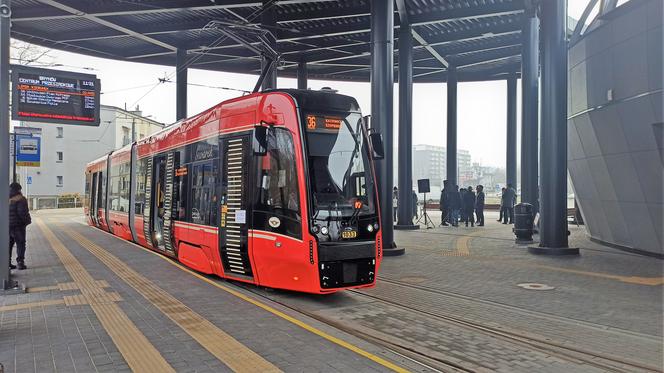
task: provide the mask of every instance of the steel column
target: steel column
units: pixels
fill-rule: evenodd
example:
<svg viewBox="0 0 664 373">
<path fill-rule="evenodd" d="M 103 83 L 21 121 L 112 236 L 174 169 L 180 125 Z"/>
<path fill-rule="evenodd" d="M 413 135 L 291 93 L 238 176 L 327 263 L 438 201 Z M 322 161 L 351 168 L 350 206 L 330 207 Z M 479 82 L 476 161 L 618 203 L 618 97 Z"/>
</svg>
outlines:
<svg viewBox="0 0 664 373">
<path fill-rule="evenodd" d="M 534 13 L 526 22 L 522 33 L 523 39 L 521 83 L 522 83 L 521 160 L 521 201 L 533 205 L 533 214 L 537 213 L 539 209 L 538 182 L 538 162 L 539 108 L 539 21 Z"/>
<path fill-rule="evenodd" d="M 187 84 L 188 74 L 188 69 L 186 65 L 187 59 L 187 51 L 179 48 L 176 55 L 176 120 L 187 118 L 187 94 L 188 88 Z"/>
<path fill-rule="evenodd" d="M 267 39 L 271 47 L 275 50 L 277 49 L 277 43 L 274 34 L 276 32 L 277 22 L 275 8 L 276 10 L 276 2 L 272 0 L 263 0 L 262 7 L 263 5 L 263 11 L 261 15 L 261 24 L 263 29 L 273 32 L 267 35 Z M 276 62 L 266 76 L 262 84 L 262 90 L 273 89 L 277 87 L 277 66 Z M 261 69 L 262 71 L 269 62 L 265 57 L 262 57 L 261 62 Z"/>
<path fill-rule="evenodd" d="M 506 160 L 506 183 L 512 186 L 516 191 L 517 187 L 517 137 L 516 108 L 517 92 L 516 88 L 517 84 L 516 79 L 516 75 L 510 75 L 507 80 L 507 107 Z"/>
<path fill-rule="evenodd" d="M 453 65 L 449 65 L 447 72 L 447 142 L 446 155 L 447 161 L 446 166 L 448 183 L 453 187 L 458 184 L 457 173 L 457 84 L 456 67 Z"/>
<path fill-rule="evenodd" d="M 413 224 L 412 177 L 412 101 L 413 79 L 412 64 L 413 66 L 413 38 L 410 25 L 402 21 L 400 24 L 399 35 L 399 64 L 398 68 L 399 76 L 398 84 L 399 90 L 399 129 L 398 150 L 399 154 L 398 159 L 398 186 L 399 190 L 398 217 L 398 225 L 394 228 L 413 229 L 420 227 Z"/>
<path fill-rule="evenodd" d="M 377 162 L 377 179 L 381 214 L 383 251 L 385 255 L 401 254 L 395 249 L 393 226 L 392 206 L 393 172 L 393 86 L 394 82 L 393 69 L 393 28 L 394 1 L 371 1 L 371 100 L 372 122 L 382 133 L 385 150 L 385 158 Z"/>
<path fill-rule="evenodd" d="M 9 144 L 9 131 L 10 127 L 9 108 L 9 98 L 10 94 L 9 89 L 10 83 L 9 79 L 10 61 L 10 0 L 0 0 L 0 85 L 2 92 L 0 95 L 0 155 L 0 176 L 0 220 L 0 286 L 0 295 L 4 291 L 8 290 L 16 286 L 10 278 L 10 271 L 8 265 L 10 260 L 8 243 L 9 241 L 9 219 L 8 215 L 9 205 L 9 182 L 10 167 L 8 155 L 10 151 Z"/>
<path fill-rule="evenodd" d="M 567 220 L 567 125 L 566 117 L 567 111 L 567 54 L 566 31 L 567 21 L 566 0 L 549 0 L 540 3 L 541 9 L 542 55 L 542 130 L 540 143 L 541 155 L 540 165 L 541 175 L 540 183 L 541 199 L 540 244 L 538 248 L 529 248 L 532 253 L 577 254 L 578 250 L 568 249 Z"/>
<path fill-rule="evenodd" d="M 308 87 L 308 79 L 307 62 L 303 60 L 302 60 L 298 62 L 297 77 L 297 88 L 300 89 L 307 89 Z"/>
</svg>

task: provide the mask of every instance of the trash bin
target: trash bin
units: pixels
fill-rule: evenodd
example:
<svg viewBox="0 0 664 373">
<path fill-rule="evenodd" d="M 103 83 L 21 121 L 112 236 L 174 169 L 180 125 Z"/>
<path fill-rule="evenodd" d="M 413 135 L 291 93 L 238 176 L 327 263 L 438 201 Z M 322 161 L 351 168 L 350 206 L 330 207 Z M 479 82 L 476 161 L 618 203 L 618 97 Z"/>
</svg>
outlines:
<svg viewBox="0 0 664 373">
<path fill-rule="evenodd" d="M 515 219 L 513 231 L 517 237 L 516 242 L 532 242 L 533 230 L 533 206 L 528 203 L 520 203 L 515 206 L 514 211 Z"/>
</svg>

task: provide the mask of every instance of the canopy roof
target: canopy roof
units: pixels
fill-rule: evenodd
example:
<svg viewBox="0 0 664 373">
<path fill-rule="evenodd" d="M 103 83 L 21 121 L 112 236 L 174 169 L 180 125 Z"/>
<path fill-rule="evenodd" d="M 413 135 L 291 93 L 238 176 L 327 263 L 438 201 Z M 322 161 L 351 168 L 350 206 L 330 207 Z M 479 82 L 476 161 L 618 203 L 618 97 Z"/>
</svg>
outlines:
<svg viewBox="0 0 664 373">
<path fill-rule="evenodd" d="M 240 25 L 260 25 L 263 8 L 262 1 L 232 0 L 12 0 L 12 37 L 42 46 L 110 59 L 175 66 L 177 49 L 187 49 L 189 67 L 208 70 L 259 74 L 261 58 L 245 46 L 224 35 L 218 28 L 210 27 L 211 20 Z M 394 20 L 395 28 L 395 63 L 398 55 L 398 29 L 401 19 L 408 17 L 414 38 L 414 81 L 419 82 L 440 82 L 446 80 L 446 69 L 450 62 L 456 64 L 459 80 L 488 80 L 505 78 L 507 74 L 520 71 L 521 31 L 524 14 L 524 0 L 396 0 Z M 283 61 L 279 67 L 279 76 L 295 77 L 299 60 L 307 61 L 309 77 L 315 79 L 369 81 L 370 66 L 370 0 L 283 0 L 271 2 L 278 25 L 269 30 L 277 37 L 277 50 L 283 54 Z"/>
</svg>

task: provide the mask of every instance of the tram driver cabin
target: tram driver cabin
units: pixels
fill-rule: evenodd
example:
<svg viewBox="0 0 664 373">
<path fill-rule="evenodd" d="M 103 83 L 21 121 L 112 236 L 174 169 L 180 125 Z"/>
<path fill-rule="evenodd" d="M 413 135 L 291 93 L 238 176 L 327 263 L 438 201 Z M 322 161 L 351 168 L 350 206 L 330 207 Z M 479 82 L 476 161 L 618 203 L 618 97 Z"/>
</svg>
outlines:
<svg viewBox="0 0 664 373">
<path fill-rule="evenodd" d="M 223 102 L 193 117 L 179 122 L 151 136 L 113 152 L 88 164 L 86 169 L 85 212 L 89 224 L 119 237 L 176 259 L 185 265 L 200 272 L 263 286 L 313 293 L 329 293 L 349 288 L 374 286 L 381 257 L 381 225 L 372 159 L 383 153 L 379 134 L 371 133 L 355 99 L 328 91 L 294 90 L 276 90 L 253 94 Z"/>
</svg>

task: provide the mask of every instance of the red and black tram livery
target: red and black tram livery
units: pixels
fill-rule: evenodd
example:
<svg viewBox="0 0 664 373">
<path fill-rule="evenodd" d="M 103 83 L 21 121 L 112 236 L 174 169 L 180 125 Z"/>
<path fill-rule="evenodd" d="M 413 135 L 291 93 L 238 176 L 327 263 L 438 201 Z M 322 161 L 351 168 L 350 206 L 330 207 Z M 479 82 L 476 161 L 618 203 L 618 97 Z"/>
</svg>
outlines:
<svg viewBox="0 0 664 373">
<path fill-rule="evenodd" d="M 328 293 L 350 288 L 374 286 L 381 257 L 381 225 L 372 159 L 375 153 L 356 99 L 327 91 L 295 90 L 277 90 L 253 94 L 227 101 L 90 163 L 86 169 L 86 195 L 85 212 L 88 223 L 122 238 L 172 257 L 191 268 L 204 273 L 263 286 L 313 293 Z"/>
</svg>

